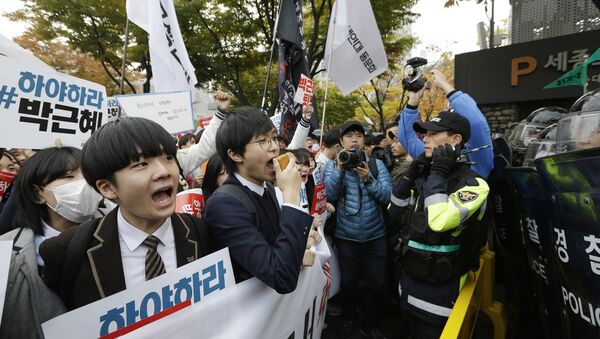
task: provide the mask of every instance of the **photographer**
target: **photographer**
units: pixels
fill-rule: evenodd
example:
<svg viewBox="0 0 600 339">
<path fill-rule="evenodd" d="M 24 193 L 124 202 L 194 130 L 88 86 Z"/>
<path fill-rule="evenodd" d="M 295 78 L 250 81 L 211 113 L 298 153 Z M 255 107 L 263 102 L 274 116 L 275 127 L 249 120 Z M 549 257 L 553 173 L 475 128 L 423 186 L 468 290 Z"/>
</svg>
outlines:
<svg viewBox="0 0 600 339">
<path fill-rule="evenodd" d="M 390 176 L 382 161 L 368 158 L 363 151 L 365 136 L 365 130 L 359 122 L 351 120 L 344 123 L 340 129 L 342 150 L 337 156 L 336 161 L 329 161 L 324 172 L 324 178 L 328 200 L 336 204 L 337 216 L 337 223 L 334 235 L 338 251 L 342 278 L 341 285 L 341 297 L 344 304 L 344 323 L 339 338 L 348 338 L 352 336 L 356 322 L 356 313 L 358 300 L 362 299 L 357 293 L 357 283 L 359 272 L 363 273 L 363 278 L 367 283 L 369 295 L 365 298 L 366 302 L 364 309 L 365 318 L 363 322 L 361 332 L 369 338 L 384 338 L 376 323 L 375 314 L 378 297 L 384 289 L 386 256 L 388 248 L 385 233 L 385 228 L 382 210 L 389 202 L 392 185 Z"/>
<path fill-rule="evenodd" d="M 489 126 L 485 118 L 477 106 L 476 102 L 467 94 L 457 90 L 451 85 L 443 74 L 438 70 L 434 70 L 430 73 L 433 75 L 434 85 L 443 90 L 446 94 L 453 110 L 465 117 L 470 123 L 472 136 L 466 146 L 466 151 L 492 144 Z M 409 100 L 401 115 L 398 131 L 398 138 L 400 142 L 408 151 L 411 157 L 415 158 L 422 154 L 424 150 L 423 142 L 417 136 L 412 127 L 419 117 L 418 105 L 427 87 L 426 86 L 417 91 L 407 90 Z M 469 154 L 470 160 L 476 163 L 470 168 L 478 173 L 486 179 L 493 167 L 493 150 L 491 147 Z"/>
</svg>

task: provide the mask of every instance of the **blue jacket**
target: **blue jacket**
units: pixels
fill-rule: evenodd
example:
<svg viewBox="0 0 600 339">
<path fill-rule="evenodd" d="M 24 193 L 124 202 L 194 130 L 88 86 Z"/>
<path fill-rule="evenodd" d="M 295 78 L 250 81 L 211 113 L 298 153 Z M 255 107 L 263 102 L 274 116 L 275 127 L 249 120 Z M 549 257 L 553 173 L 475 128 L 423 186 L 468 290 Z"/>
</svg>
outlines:
<svg viewBox="0 0 600 339">
<path fill-rule="evenodd" d="M 455 111 L 468 119 L 471 126 L 471 138 L 466 144 L 466 151 L 483 146 L 492 144 L 490 130 L 487 121 L 477 106 L 476 102 L 467 94 L 460 91 L 455 91 L 449 94 L 450 105 Z M 413 158 L 420 156 L 424 151 L 424 147 L 423 143 L 416 135 L 413 126 L 419 116 L 418 108 L 407 106 L 403 111 L 399 122 L 398 133 L 399 141 Z M 493 148 L 491 147 L 486 149 L 468 154 L 470 160 L 477 163 L 470 168 L 486 179 L 493 167 Z"/>
<path fill-rule="evenodd" d="M 324 181 L 326 186 L 327 200 L 332 203 L 336 203 L 337 221 L 334 237 L 357 242 L 364 242 L 385 236 L 385 227 L 382 210 L 389 203 L 392 187 L 392 181 L 390 175 L 382 161 L 376 160 L 378 172 L 377 179 L 372 178 L 371 184 L 365 185 L 354 171 L 338 170 L 336 162 L 332 160 L 327 163 L 324 173 Z M 345 197 L 340 197 L 344 184 L 346 188 Z"/>
</svg>

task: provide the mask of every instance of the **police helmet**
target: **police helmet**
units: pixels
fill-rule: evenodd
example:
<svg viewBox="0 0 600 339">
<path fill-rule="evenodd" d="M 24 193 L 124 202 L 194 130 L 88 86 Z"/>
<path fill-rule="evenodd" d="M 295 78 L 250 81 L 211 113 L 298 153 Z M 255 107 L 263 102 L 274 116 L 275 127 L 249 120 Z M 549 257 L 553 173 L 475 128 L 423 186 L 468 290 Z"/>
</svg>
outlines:
<svg viewBox="0 0 600 339">
<path fill-rule="evenodd" d="M 589 92 L 580 97 L 573 105 L 570 110 L 570 112 L 579 112 L 596 111 L 600 111 L 600 88 Z"/>
</svg>

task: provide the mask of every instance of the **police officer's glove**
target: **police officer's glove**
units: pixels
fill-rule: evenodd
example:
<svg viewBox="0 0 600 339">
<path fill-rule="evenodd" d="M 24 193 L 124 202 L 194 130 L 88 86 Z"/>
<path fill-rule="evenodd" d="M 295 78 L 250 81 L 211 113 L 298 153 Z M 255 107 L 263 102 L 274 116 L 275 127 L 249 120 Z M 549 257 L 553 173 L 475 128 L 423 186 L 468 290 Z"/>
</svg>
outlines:
<svg viewBox="0 0 600 339">
<path fill-rule="evenodd" d="M 444 145 L 440 145 L 433 149 L 432 155 L 432 159 L 431 172 L 432 175 L 447 176 L 450 171 L 456 166 L 458 158 L 460 155 L 461 148 L 460 145 L 454 147 L 448 143 Z"/>
<path fill-rule="evenodd" d="M 405 177 L 411 181 L 413 181 L 420 176 L 423 171 L 431 165 L 431 159 L 426 157 L 425 153 L 422 153 L 420 156 L 412 161 L 409 167 L 403 175 Z"/>
</svg>

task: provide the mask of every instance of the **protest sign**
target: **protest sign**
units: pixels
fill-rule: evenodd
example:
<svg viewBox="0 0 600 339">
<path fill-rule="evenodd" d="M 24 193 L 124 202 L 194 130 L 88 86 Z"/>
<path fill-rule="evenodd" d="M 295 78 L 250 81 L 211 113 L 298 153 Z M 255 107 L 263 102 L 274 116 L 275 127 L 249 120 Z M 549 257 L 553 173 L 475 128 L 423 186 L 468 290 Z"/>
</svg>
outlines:
<svg viewBox="0 0 600 339">
<path fill-rule="evenodd" d="M 181 213 L 186 213 L 197 217 L 201 216 L 203 210 L 204 204 L 204 197 L 201 189 L 197 188 L 198 189 L 191 189 L 181 192 L 176 195 L 176 212 Z"/>
<path fill-rule="evenodd" d="M 228 250 L 223 249 L 219 251 L 192 262 L 175 270 L 113 295 L 60 316 L 42 324 L 45 338 L 49 339 L 58 338 L 114 338 L 128 334 L 132 335 L 155 322 L 163 321 L 167 323 L 181 314 L 190 313 L 193 308 L 219 298 L 220 294 L 236 285 Z M 169 337 L 169 333 L 162 333 L 162 337 Z M 154 337 L 161 337 L 160 333 L 155 333 Z"/>
<path fill-rule="evenodd" d="M 0 320 L 2 319 L 3 307 L 5 299 L 7 283 L 10 264 L 13 241 L 0 241 Z"/>
<path fill-rule="evenodd" d="M 326 206 L 327 202 L 326 197 L 326 191 L 324 182 L 314 186 L 314 190 L 311 209 L 311 215 L 316 213 L 317 214 L 323 214 L 326 210 Z"/>
<path fill-rule="evenodd" d="M 6 148 L 22 148 L 41 149 L 54 145 L 57 138 L 61 139 L 63 145 L 68 146 L 81 147 L 94 131 L 98 129 L 106 120 L 106 93 L 104 87 L 95 83 L 56 72 L 43 67 L 28 64 L 20 60 L 0 55 L 0 113 L 3 118 L 0 127 L 0 145 Z"/>
<path fill-rule="evenodd" d="M 192 97 L 190 91 L 183 91 L 179 92 L 142 94 L 116 96 L 119 104 L 122 109 L 128 117 L 140 117 L 149 119 L 159 124 L 167 130 L 170 134 L 174 135 L 195 130 L 192 106 Z"/>
<path fill-rule="evenodd" d="M 255 278 L 249 279 L 221 292 L 219 296 L 195 307 L 188 313 L 174 314 L 170 322 L 166 319 L 158 321 L 135 332 L 127 338 L 183 338 L 228 339 L 234 338 L 259 339 L 320 338 L 324 322 L 329 285 L 324 269 L 326 259 L 331 254 L 324 240 L 311 249 L 316 255 L 314 266 L 302 268 L 296 290 L 289 294 L 281 295 Z M 322 235 L 322 224 L 318 231 Z"/>
<path fill-rule="evenodd" d="M 4 196 L 4 194 L 9 186 L 16 176 L 16 174 L 2 171 L 0 171 L 0 198 Z"/>
<path fill-rule="evenodd" d="M 130 338 L 212 338 L 223 339 L 238 338 L 257 339 L 320 338 L 325 318 L 326 304 L 333 281 L 327 276 L 336 270 L 326 262 L 331 253 L 326 241 L 322 241 L 311 248 L 316 256 L 314 266 L 302 268 L 295 292 L 283 295 L 279 294 L 256 278 L 252 278 L 232 287 L 225 277 L 225 288 L 207 297 L 202 296 L 202 302 L 190 304 L 186 301 L 179 303 L 182 286 L 189 286 L 191 276 L 193 293 L 186 293 L 186 298 L 196 295 L 196 285 L 200 291 L 200 283 L 195 284 L 194 275 L 207 270 L 202 268 L 217 265 L 222 251 L 189 264 L 178 270 L 156 278 L 131 291 L 122 292 L 54 319 L 42 325 L 46 339 L 71 337 L 82 338 L 113 338 L 120 334 Z M 160 307 L 166 298 L 175 300 L 172 307 L 160 312 L 164 307 Z M 233 273 L 227 256 L 224 271 L 227 275 Z M 147 314 L 148 302 L 151 298 L 155 316 Z M 150 321 L 139 320 L 142 314 Z M 323 236 L 321 223 L 318 230 Z M 181 271 L 191 265 L 192 269 Z M 134 331 L 127 331 L 138 325 Z M 119 323 L 124 326 L 117 330 Z M 215 284 L 208 285 L 216 289 Z M 103 325 L 109 327 L 102 330 Z"/>
<path fill-rule="evenodd" d="M 119 118 L 119 116 L 125 116 L 122 111 L 120 107 L 116 98 L 114 97 L 108 97 L 107 100 L 107 122 L 110 122 Z"/>
<path fill-rule="evenodd" d="M 212 119 L 212 115 L 211 117 L 207 117 L 198 119 L 198 126 L 201 128 L 206 128 L 209 124 Z"/>
<path fill-rule="evenodd" d="M 314 92 L 315 85 L 314 81 L 302 73 L 298 83 L 298 87 L 295 94 L 294 98 L 294 102 L 301 104 L 304 106 L 311 105 L 312 99 Z"/>
</svg>

